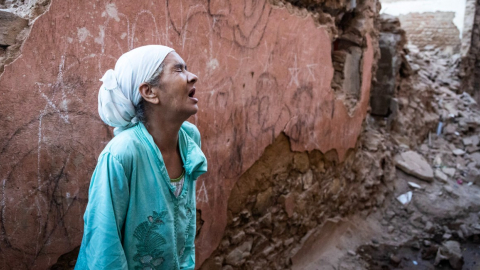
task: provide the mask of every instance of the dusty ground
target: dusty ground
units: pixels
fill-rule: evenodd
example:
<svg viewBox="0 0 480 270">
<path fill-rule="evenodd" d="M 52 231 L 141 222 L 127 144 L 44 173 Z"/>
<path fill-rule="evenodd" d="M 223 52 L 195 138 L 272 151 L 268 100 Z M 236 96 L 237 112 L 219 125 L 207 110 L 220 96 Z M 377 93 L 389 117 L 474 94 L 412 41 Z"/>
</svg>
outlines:
<svg viewBox="0 0 480 270">
<path fill-rule="evenodd" d="M 387 202 L 384 208 L 365 217 L 360 215 L 343 220 L 333 220 L 327 223 L 317 234 L 313 234 L 304 247 L 293 260 L 293 269 L 319 270 L 376 269 L 468 269 L 473 270 L 480 269 L 480 187 L 473 185 L 461 185 L 454 183 L 450 185 L 453 191 L 449 193 L 445 191 L 445 184 L 437 181 L 426 183 L 397 170 L 397 187 L 396 196 L 408 191 L 413 191 L 412 201 L 407 205 L 403 205 L 393 196 Z M 463 268 L 453 268 L 448 261 L 448 257 L 435 266 L 435 260 L 440 246 L 449 240 L 458 241 L 461 246 L 461 251 L 464 262 Z M 416 183 L 423 188 L 417 189 L 409 187 L 408 182 Z"/>
</svg>

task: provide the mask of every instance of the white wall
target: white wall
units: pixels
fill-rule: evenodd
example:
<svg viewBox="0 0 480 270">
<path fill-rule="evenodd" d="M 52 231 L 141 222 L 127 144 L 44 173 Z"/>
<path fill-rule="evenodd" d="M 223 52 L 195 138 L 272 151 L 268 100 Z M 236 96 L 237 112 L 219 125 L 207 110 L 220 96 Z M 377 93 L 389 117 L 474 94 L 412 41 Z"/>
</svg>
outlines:
<svg viewBox="0 0 480 270">
<path fill-rule="evenodd" d="M 403 14 L 414 13 L 435 12 L 439 11 L 448 12 L 455 12 L 455 17 L 453 21 L 455 25 L 456 25 L 460 32 L 460 38 L 462 38 L 464 23 L 466 0 L 423 0 L 419 1 L 405 0 L 403 1 L 383 3 L 381 0 L 382 6 L 381 13 L 384 13 L 396 16 Z"/>
</svg>

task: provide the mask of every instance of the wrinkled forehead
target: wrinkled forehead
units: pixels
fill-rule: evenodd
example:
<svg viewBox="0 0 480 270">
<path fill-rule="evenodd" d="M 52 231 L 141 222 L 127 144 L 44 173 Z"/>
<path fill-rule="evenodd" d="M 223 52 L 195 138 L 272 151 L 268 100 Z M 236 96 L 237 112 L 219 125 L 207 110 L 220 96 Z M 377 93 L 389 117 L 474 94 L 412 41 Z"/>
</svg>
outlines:
<svg viewBox="0 0 480 270">
<path fill-rule="evenodd" d="M 173 51 L 168 54 L 163 62 L 165 66 L 174 66 L 180 64 L 184 66 L 187 64 L 185 62 L 179 54 Z"/>
</svg>

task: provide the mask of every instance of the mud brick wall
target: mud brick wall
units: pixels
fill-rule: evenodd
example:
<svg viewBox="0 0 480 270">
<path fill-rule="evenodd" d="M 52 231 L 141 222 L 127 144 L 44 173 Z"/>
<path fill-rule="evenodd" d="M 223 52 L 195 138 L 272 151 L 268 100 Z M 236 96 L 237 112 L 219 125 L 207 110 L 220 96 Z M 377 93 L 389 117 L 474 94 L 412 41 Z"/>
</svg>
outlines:
<svg viewBox="0 0 480 270">
<path fill-rule="evenodd" d="M 394 113 L 394 108 L 396 90 L 400 83 L 400 68 L 405 59 L 405 56 L 403 50 L 407 41 L 405 32 L 401 27 L 398 18 L 387 14 L 382 14 L 378 21 L 380 31 L 379 40 L 379 46 L 381 54 L 378 64 L 378 68 L 375 75 L 375 80 L 372 86 L 372 90 L 370 99 L 371 111 L 371 115 L 386 117 Z"/>
<path fill-rule="evenodd" d="M 458 28 L 453 23 L 453 19 L 455 16 L 455 12 L 428 12 L 424 13 L 412 13 L 399 16 L 402 28 L 406 31 L 408 41 L 413 44 L 418 46 L 419 48 L 423 48 L 428 45 L 449 50 L 455 53 L 459 52 L 461 43 L 459 35 L 460 35 Z"/>
<path fill-rule="evenodd" d="M 76 252 L 81 240 L 88 187 L 98 155 L 112 137 L 112 130 L 103 124 L 97 114 L 98 80 L 122 53 L 141 45 L 162 44 L 174 47 L 198 76 L 199 113 L 189 120 L 197 125 L 202 135 L 202 147 L 209 161 L 209 172 L 197 181 L 197 264 L 218 267 L 246 267 L 257 254 L 267 254 L 268 258 L 261 264 L 288 268 L 292 257 L 308 236 L 307 232 L 319 227 L 326 218 L 373 208 L 382 203 L 386 191 L 384 186 L 391 178 L 382 171 L 393 167 L 386 147 L 380 140 L 367 141 L 359 140 L 369 105 L 371 80 L 379 54 L 375 23 L 380 5 L 374 0 L 355 1 L 347 0 L 316 1 L 170 0 L 153 1 L 52 0 L 42 16 L 29 20 L 29 31 L 13 45 L 18 55 L 10 55 L 0 78 L 0 235 L 0 269 L 45 269 L 56 263 L 61 254 Z M 240 236 L 224 245 L 240 225 L 247 235 L 252 230 L 245 226 L 251 221 L 257 224 L 263 243 L 257 246 L 254 238 Z M 237 202 L 245 203 L 246 209 L 239 209 L 236 200 L 238 194 L 243 194 Z M 233 254 L 227 258 L 216 255 L 224 251 Z M 287 256 L 285 260 L 276 262 L 276 255 Z M 279 232 L 289 239 L 278 241 Z M 268 213 L 277 217 L 269 222 Z M 314 212 L 316 221 L 309 221 Z"/>
</svg>

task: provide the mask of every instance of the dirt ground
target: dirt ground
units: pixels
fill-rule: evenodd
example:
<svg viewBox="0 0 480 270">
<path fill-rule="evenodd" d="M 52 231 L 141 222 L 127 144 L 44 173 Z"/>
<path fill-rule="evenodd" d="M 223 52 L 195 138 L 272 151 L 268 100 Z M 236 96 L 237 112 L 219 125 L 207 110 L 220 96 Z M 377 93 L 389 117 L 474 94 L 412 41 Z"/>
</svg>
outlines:
<svg viewBox="0 0 480 270">
<path fill-rule="evenodd" d="M 409 191 L 413 193 L 411 202 L 405 206 L 393 196 L 389 199 L 384 208 L 374 213 L 356 216 L 342 220 L 333 220 L 329 222 L 316 234 L 312 234 L 304 247 L 293 260 L 293 269 L 319 270 L 400 269 L 456 269 L 475 270 L 480 269 L 480 187 L 473 185 L 467 185 L 451 184 L 452 193 L 445 191 L 445 184 L 438 182 L 426 183 L 406 174 L 401 171 L 397 171 L 397 188 L 396 195 Z M 436 258 L 442 258 L 442 244 L 452 241 L 460 243 L 460 254 L 447 254 L 436 263 Z M 409 186 L 409 181 L 420 185 L 421 189 L 415 189 Z M 460 260 L 457 264 L 452 266 L 450 260 Z M 463 267 L 461 262 L 463 257 Z"/>
</svg>

